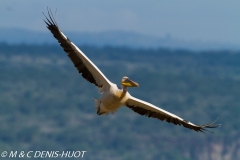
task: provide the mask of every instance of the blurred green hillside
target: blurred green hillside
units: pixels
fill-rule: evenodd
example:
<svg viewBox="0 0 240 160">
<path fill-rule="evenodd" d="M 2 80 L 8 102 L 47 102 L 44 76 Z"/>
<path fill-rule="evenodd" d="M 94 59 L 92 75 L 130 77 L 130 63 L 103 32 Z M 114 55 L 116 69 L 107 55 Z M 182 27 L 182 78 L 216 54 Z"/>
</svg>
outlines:
<svg viewBox="0 0 240 160">
<path fill-rule="evenodd" d="M 240 159 L 240 115 L 240 52 L 219 51 L 192 52 L 187 50 L 153 49 L 133 49 L 125 47 L 104 47 L 100 48 L 87 46 L 80 46 L 81 50 L 94 62 L 111 81 L 119 85 L 122 77 L 126 75 L 140 84 L 140 88 L 132 88 L 128 90 L 132 95 L 152 103 L 185 119 L 197 124 L 209 123 L 219 117 L 217 123 L 221 123 L 223 127 L 212 130 L 215 134 L 207 133 L 198 133 L 185 128 L 139 115 L 124 107 L 120 108 L 114 115 L 98 116 L 92 98 L 100 97 L 95 86 L 89 83 L 79 75 L 69 59 L 58 45 L 10 45 L 0 42 L 0 152 L 7 151 L 87 151 L 82 159 L 93 160 L 98 159 L 113 160 L 122 160 L 135 159 L 144 160 L 148 159 L 175 160 L 225 160 Z"/>
</svg>

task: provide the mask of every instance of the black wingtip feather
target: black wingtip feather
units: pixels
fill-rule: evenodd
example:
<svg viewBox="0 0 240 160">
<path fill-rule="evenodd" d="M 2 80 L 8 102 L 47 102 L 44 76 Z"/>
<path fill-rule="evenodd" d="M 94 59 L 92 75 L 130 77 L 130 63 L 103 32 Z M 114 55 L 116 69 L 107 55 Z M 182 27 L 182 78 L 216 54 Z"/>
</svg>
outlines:
<svg viewBox="0 0 240 160">
<path fill-rule="evenodd" d="M 55 26 L 58 26 L 56 20 L 55 20 L 54 16 L 50 8 L 48 7 L 48 15 L 49 15 L 49 17 Z M 57 11 L 57 10 L 56 10 Z M 55 13 L 56 13 L 56 12 Z M 55 15 L 56 15 L 56 14 Z"/>
<path fill-rule="evenodd" d="M 218 119 L 217 117 L 217 119 L 210 123 L 205 125 L 199 126 L 201 127 L 199 131 L 203 132 L 206 131 L 211 133 L 215 133 L 213 132 L 212 132 L 206 129 L 207 128 L 218 128 L 222 126 L 222 124 L 214 124 Z"/>
<path fill-rule="evenodd" d="M 47 27 L 54 26 L 56 26 L 57 28 L 58 25 L 54 17 L 57 15 L 56 14 L 57 10 L 56 8 L 55 15 L 55 16 L 53 14 L 50 8 L 48 7 L 47 6 L 48 17 L 46 16 L 44 12 L 42 12 L 45 18 L 45 19 L 42 20 L 47 24 Z"/>
</svg>

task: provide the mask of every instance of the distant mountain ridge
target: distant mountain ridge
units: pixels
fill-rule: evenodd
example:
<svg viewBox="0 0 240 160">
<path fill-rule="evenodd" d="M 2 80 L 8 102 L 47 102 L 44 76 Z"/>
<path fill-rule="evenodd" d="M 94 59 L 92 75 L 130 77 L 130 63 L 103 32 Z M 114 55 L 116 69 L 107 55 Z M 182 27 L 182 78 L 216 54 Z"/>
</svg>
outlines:
<svg viewBox="0 0 240 160">
<path fill-rule="evenodd" d="M 164 37 L 160 37 L 148 36 L 133 32 L 127 31 L 107 31 L 103 32 L 97 32 L 93 33 L 83 32 L 64 32 L 66 36 L 72 40 L 75 44 L 82 45 L 86 45 L 103 46 L 107 45 L 114 46 L 126 46 L 136 48 L 157 48 L 162 47 L 175 49 L 176 48 L 195 50 L 240 50 L 240 46 L 232 44 L 219 43 L 215 42 L 208 42 L 194 41 L 190 42 L 182 40 L 175 39 L 168 35 Z M 32 44 L 56 43 L 56 41 L 49 32 L 40 32 L 27 30 L 23 29 L 13 28 L 0 28 L 0 42 L 5 42 L 11 44 L 17 44 L 21 43 Z"/>
</svg>

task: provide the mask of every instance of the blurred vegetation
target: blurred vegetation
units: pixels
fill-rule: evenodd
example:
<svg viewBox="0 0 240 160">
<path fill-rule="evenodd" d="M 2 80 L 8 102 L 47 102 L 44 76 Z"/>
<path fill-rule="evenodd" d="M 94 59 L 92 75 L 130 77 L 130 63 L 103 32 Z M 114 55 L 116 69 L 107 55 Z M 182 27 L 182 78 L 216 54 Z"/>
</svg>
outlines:
<svg viewBox="0 0 240 160">
<path fill-rule="evenodd" d="M 155 49 L 133 49 L 126 47 L 104 47 L 100 48 L 92 46 L 81 46 L 82 51 L 94 62 L 111 81 L 119 85 L 121 78 L 125 75 L 138 82 L 141 87 L 129 89 L 132 95 L 150 102 L 183 118 L 197 124 L 209 123 L 219 117 L 217 123 L 223 124 L 222 128 L 211 130 L 215 133 L 198 133 L 188 129 L 138 115 L 125 107 L 120 108 L 114 115 L 102 116 L 97 115 L 92 97 L 100 97 L 96 88 L 81 77 L 59 45 L 9 45 L 5 43 L 0 43 L 0 128 L 0 151 L 22 150 L 59 151 L 66 151 L 87 150 L 84 159 L 113 159 L 117 160 L 138 159 L 186 160 L 193 159 L 215 159 L 219 156 L 223 159 L 239 159 L 240 147 L 240 127 L 239 123 L 240 103 L 240 52 L 226 51 L 215 51 L 193 52 L 185 50 Z"/>
</svg>

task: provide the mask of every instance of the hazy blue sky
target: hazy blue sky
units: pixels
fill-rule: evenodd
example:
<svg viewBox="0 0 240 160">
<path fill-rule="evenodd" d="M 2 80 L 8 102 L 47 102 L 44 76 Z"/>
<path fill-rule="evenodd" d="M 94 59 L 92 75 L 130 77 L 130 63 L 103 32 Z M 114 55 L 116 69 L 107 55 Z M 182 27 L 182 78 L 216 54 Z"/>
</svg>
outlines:
<svg viewBox="0 0 240 160">
<path fill-rule="evenodd" d="M 47 31 L 43 22 L 43 18 L 42 11 L 46 12 L 48 5 L 54 12 L 57 7 L 57 21 L 63 31 L 78 31 L 83 32 L 87 31 L 93 32 L 113 30 L 121 30 L 132 31 L 147 35 L 153 35 L 158 37 L 162 37 L 168 34 L 175 38 L 186 40 L 216 41 L 218 42 L 231 43 L 240 45 L 240 0 L 197 0 L 143 0 L 64 0 L 11 0 L 0 0 L 0 27 L 22 28 L 40 31 Z"/>
</svg>

